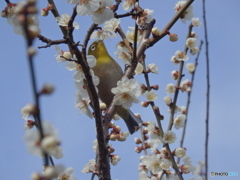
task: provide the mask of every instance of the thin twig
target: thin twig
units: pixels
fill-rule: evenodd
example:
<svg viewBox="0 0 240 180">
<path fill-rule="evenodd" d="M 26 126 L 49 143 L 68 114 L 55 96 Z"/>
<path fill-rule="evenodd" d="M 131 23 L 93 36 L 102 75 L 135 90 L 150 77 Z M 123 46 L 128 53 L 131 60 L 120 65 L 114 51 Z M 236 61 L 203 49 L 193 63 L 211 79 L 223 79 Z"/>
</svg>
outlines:
<svg viewBox="0 0 240 180">
<path fill-rule="evenodd" d="M 206 9 L 205 0 L 203 0 L 203 13 L 204 31 L 205 43 L 206 67 L 206 78 L 207 84 L 206 101 L 206 121 L 205 119 L 206 124 L 205 147 L 205 179 L 209 178 L 208 177 L 208 149 L 209 131 L 209 121 L 210 103 L 210 72 L 209 61 L 210 63 L 209 54 L 209 50 L 208 43 L 209 45 L 208 38 L 207 26 L 206 13 Z"/>
<path fill-rule="evenodd" d="M 48 44 L 44 46 L 40 46 L 38 47 L 39 49 L 44 48 L 50 47 L 50 46 L 58 44 L 67 44 L 67 40 L 66 39 L 54 40 L 49 39 L 41 35 L 38 35 L 38 39 L 43 42 L 47 43 Z"/>
<path fill-rule="evenodd" d="M 188 112 L 190 104 L 191 94 L 192 94 L 192 90 L 189 92 L 188 93 L 187 102 L 185 116 L 186 114 L 186 119 L 184 123 L 184 125 L 182 135 L 180 142 L 180 147 L 183 147 L 184 140 L 186 131 L 187 122 L 188 116 Z M 191 89 L 193 89 L 194 77 L 195 77 L 196 69 L 197 69 L 199 56 L 202 48 L 203 41 L 201 41 L 199 46 L 199 50 L 195 59 L 195 69 L 193 73 L 192 72 L 191 83 Z M 180 162 L 180 158 L 178 158 L 178 163 Z"/>
<path fill-rule="evenodd" d="M 191 83 L 191 90 L 193 87 L 194 79 L 196 71 L 198 65 L 198 61 L 202 47 L 203 43 L 203 41 L 201 41 L 199 47 L 199 52 L 198 52 L 196 57 L 195 60 L 195 69 L 193 73 L 192 72 Z M 180 147 L 183 147 L 183 145 L 185 134 L 187 122 L 187 118 L 186 118 L 183 130 L 182 137 L 180 143 Z M 186 117 L 188 117 L 188 113 L 190 102 L 192 91 L 191 91 L 187 93 L 189 94 L 188 95 L 186 109 Z"/>
<path fill-rule="evenodd" d="M 154 109 L 155 105 L 155 103 L 154 102 L 150 102 L 150 104 L 154 113 L 154 115 L 155 115 L 159 130 L 160 136 L 163 137 L 163 130 L 162 126 L 161 121 L 162 120 L 164 119 L 163 115 L 159 114 L 158 115 Z M 144 76 L 146 83 L 148 91 L 152 90 L 151 89 L 149 78 L 148 73 L 144 73 Z M 146 72 L 147 71 L 145 61 L 145 55 L 143 55 L 142 63 L 143 63 L 144 72 Z"/>
<path fill-rule="evenodd" d="M 60 15 L 55 5 L 54 0 L 48 0 L 48 3 L 53 5 L 53 7 L 54 7 L 51 11 L 55 18 L 58 17 L 60 17 Z M 64 27 L 59 25 L 60 28 L 64 36 L 68 35 L 67 34 L 66 28 L 65 30 Z"/>
<path fill-rule="evenodd" d="M 171 130 L 173 125 L 174 115 L 177 102 L 179 91 L 180 84 L 183 76 L 183 73 L 184 61 L 182 61 L 180 62 L 179 73 L 178 79 L 175 86 L 176 87 L 177 87 L 175 92 L 174 95 L 173 101 L 171 105 L 171 111 L 169 123 L 168 128 L 168 130 Z M 186 39 L 190 37 L 191 36 L 192 28 L 193 27 L 191 23 L 189 26 L 188 33 Z M 184 53 L 187 54 L 188 50 L 188 48 L 185 44 Z"/>
<path fill-rule="evenodd" d="M 90 37 L 93 32 L 97 27 L 98 25 L 94 23 L 90 26 L 90 27 L 87 32 L 87 36 L 86 34 L 84 41 L 83 42 L 82 50 L 83 56 L 86 56 L 87 54 L 86 50 L 88 43 L 90 39 Z"/>
<path fill-rule="evenodd" d="M 188 7 L 192 4 L 194 0 L 190 0 L 186 1 L 186 2 L 180 11 L 174 15 L 174 16 L 164 28 L 161 32 L 162 33 L 158 36 L 154 37 L 149 40 L 149 47 L 153 46 L 156 43 L 165 36 L 169 33 L 169 31 L 171 28 L 177 21 L 182 15 Z"/>
<path fill-rule="evenodd" d="M 34 97 L 34 103 L 36 107 L 37 111 L 37 112 L 34 116 L 35 122 L 37 125 L 40 136 L 40 142 L 44 137 L 44 132 L 43 132 L 41 116 L 40 111 L 39 98 L 38 94 L 36 78 L 34 66 L 33 61 L 33 56 L 29 55 L 29 52 L 28 54 L 28 61 L 30 73 L 31 81 L 32 88 Z M 27 49 L 31 47 L 33 43 L 33 38 L 30 36 L 28 26 L 28 14 L 27 9 L 29 5 L 27 3 L 24 8 L 25 8 L 23 14 L 25 16 L 23 24 L 23 28 L 26 39 L 27 45 Z M 49 165 L 48 157 L 47 153 L 43 152 L 44 160 L 44 165 L 47 166 Z M 34 5 L 32 4 L 31 4 L 32 6 Z"/>
</svg>

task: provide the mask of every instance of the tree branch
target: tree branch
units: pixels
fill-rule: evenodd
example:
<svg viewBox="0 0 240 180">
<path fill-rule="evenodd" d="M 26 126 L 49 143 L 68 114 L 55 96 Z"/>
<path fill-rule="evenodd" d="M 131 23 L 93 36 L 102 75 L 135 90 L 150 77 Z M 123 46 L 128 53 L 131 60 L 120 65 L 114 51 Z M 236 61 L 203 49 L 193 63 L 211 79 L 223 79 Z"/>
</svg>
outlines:
<svg viewBox="0 0 240 180">
<path fill-rule="evenodd" d="M 171 130 L 173 125 L 174 118 L 174 114 L 176 106 L 178 96 L 179 92 L 179 88 L 176 88 L 176 92 L 175 90 L 173 101 L 171 107 L 171 111 L 169 123 L 168 128 L 168 130 Z M 179 70 L 179 74 L 177 82 L 175 86 L 176 87 L 180 87 L 181 80 L 183 76 L 183 73 L 184 61 L 181 61 L 180 64 Z M 186 39 L 190 37 L 192 29 L 192 24 L 189 25 L 188 33 Z M 186 45 L 185 46 L 184 50 L 185 54 L 187 54 L 188 48 Z"/>
<path fill-rule="evenodd" d="M 50 46 L 58 44 L 67 44 L 67 40 L 66 39 L 56 40 L 52 40 L 45 37 L 41 35 L 38 35 L 38 39 L 43 42 L 47 43 L 47 45 L 38 47 L 39 49 L 44 48 L 50 47 Z"/>
<path fill-rule="evenodd" d="M 188 112 L 190 104 L 190 102 L 192 91 L 188 92 L 188 95 L 186 109 L 186 118 L 183 129 L 182 136 L 180 142 L 180 147 L 183 147 L 183 144 L 185 136 L 187 123 L 188 116 Z M 199 51 L 195 59 L 195 69 L 193 73 L 192 74 L 191 83 L 192 83 L 191 87 L 193 87 L 194 80 L 196 69 L 197 69 L 199 56 L 202 48 L 203 41 L 202 40 L 199 47 Z M 178 163 L 180 162 L 180 158 L 178 158 Z"/>
<path fill-rule="evenodd" d="M 188 0 L 179 12 L 175 14 L 175 15 L 165 27 L 161 32 L 161 34 L 159 36 L 153 37 L 149 40 L 149 44 L 150 48 L 152 46 L 165 36 L 166 36 L 171 28 L 177 21 L 185 11 L 193 2 L 195 0 Z"/>
<path fill-rule="evenodd" d="M 206 9 L 205 0 L 203 0 L 203 13 L 204 31 L 205 43 L 206 67 L 206 74 L 207 84 L 206 101 L 206 121 L 205 119 L 206 124 L 205 147 L 205 179 L 209 178 L 208 177 L 208 149 L 209 131 L 209 121 L 210 103 L 210 72 L 209 61 L 210 63 L 209 54 L 209 50 L 208 43 L 209 45 L 208 38 L 207 26 L 206 13 Z"/>
</svg>

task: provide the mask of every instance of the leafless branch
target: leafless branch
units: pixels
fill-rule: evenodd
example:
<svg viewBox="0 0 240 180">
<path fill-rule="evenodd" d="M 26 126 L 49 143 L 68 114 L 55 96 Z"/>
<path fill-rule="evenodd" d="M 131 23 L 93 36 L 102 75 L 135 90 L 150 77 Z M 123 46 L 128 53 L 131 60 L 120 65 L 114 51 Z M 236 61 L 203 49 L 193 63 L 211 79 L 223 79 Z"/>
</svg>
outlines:
<svg viewBox="0 0 240 180">
<path fill-rule="evenodd" d="M 41 41 L 46 43 L 48 45 L 38 47 L 39 49 L 44 48 L 51 47 L 49 46 L 60 44 L 67 44 L 67 40 L 66 39 L 56 40 L 52 40 L 45 37 L 41 35 L 38 35 L 38 39 Z"/>
<path fill-rule="evenodd" d="M 169 22 L 161 32 L 162 33 L 158 36 L 154 37 L 149 40 L 149 47 L 153 46 L 153 45 L 169 33 L 169 31 L 171 28 L 177 21 L 182 15 L 185 11 L 194 1 L 195 0 L 188 0 L 179 12 L 175 14 L 175 15 Z"/>
<path fill-rule="evenodd" d="M 182 136 L 180 142 L 180 147 L 183 147 L 184 140 L 186 131 L 187 122 L 188 116 L 188 112 L 190 104 L 190 102 L 192 91 L 188 92 L 187 102 L 186 109 L 186 118 L 183 129 Z M 195 60 L 195 70 L 192 74 L 191 80 L 192 86 L 191 84 L 191 89 L 193 89 L 194 78 L 195 76 L 196 70 L 198 65 L 198 61 L 202 47 L 203 43 L 203 42 L 202 40 L 199 46 L 199 52 L 198 52 L 196 57 Z M 180 158 L 178 158 L 178 163 L 180 162 Z"/>
<path fill-rule="evenodd" d="M 205 0 L 203 0 L 203 13 L 204 31 L 205 43 L 206 67 L 206 78 L 207 84 L 206 101 L 206 121 L 205 119 L 206 124 L 205 147 L 205 179 L 208 179 L 208 150 L 209 132 L 209 121 L 210 103 L 210 72 L 209 61 L 210 63 L 209 54 L 209 50 L 208 43 L 209 45 L 208 38 L 207 26 L 206 13 L 206 9 Z"/>
<path fill-rule="evenodd" d="M 175 90 L 173 101 L 171 107 L 171 111 L 169 123 L 168 128 L 168 130 L 171 130 L 173 125 L 174 115 L 175 110 L 178 97 L 179 92 L 179 88 L 176 88 L 176 92 Z M 181 79 L 182 81 L 183 73 L 184 61 L 182 61 L 180 62 L 179 73 L 178 79 L 175 86 L 176 87 L 180 87 Z M 192 29 L 192 24 L 189 25 L 188 33 L 186 39 L 190 37 Z M 184 50 L 185 54 L 187 54 L 188 48 L 186 45 L 185 46 Z"/>
</svg>

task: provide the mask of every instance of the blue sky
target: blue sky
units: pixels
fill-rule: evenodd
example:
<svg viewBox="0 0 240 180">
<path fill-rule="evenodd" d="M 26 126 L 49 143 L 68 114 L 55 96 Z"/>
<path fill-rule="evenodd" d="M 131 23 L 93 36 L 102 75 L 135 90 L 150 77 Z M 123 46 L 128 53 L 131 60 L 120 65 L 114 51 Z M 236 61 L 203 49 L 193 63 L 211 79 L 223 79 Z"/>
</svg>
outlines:
<svg viewBox="0 0 240 180">
<path fill-rule="evenodd" d="M 239 139 L 240 133 L 239 128 L 240 124 L 239 111 L 240 106 L 239 85 L 240 70 L 239 54 L 240 27 L 239 20 L 240 14 L 239 10 L 240 4 L 239 0 L 225 1 L 210 0 L 206 2 L 210 57 L 211 96 L 210 109 L 209 164 L 209 171 L 224 172 L 240 172 L 239 164 L 240 158 L 238 154 L 240 149 Z M 28 153 L 23 140 L 24 134 L 24 121 L 21 117 L 20 111 L 22 107 L 33 100 L 33 95 L 31 89 L 29 73 L 25 50 L 26 44 L 21 36 L 14 34 L 12 27 L 7 23 L 6 19 L 0 18 L 0 43 L 2 62 L 0 69 L 1 76 L 0 103 L 1 112 L 0 131 L 0 155 L 1 168 L 0 179 L 29 179 L 31 173 L 36 171 L 41 172 L 43 160 Z M 66 70 L 65 65 L 56 63 L 55 57 L 56 53 L 55 48 L 40 49 L 34 61 L 36 69 L 38 88 L 47 82 L 54 84 L 56 88 L 55 94 L 41 98 L 41 111 L 43 119 L 53 124 L 58 131 L 61 139 L 64 156 L 61 160 L 55 160 L 55 163 L 74 168 L 76 177 L 83 180 L 90 179 L 90 174 L 84 174 L 80 172 L 88 160 L 95 157 L 92 147 L 92 143 L 95 138 L 94 120 L 90 119 L 83 115 L 79 115 L 78 111 L 74 108 L 76 90 L 74 86 L 73 73 Z M 194 164 L 204 160 L 205 126 L 206 108 L 206 78 L 205 47 L 200 56 L 193 89 L 185 141 L 184 145 L 187 149 L 187 153 L 192 159 Z M 152 85 L 157 84 L 161 87 L 157 92 L 159 97 L 156 102 L 165 118 L 162 126 L 167 129 L 169 115 L 162 99 L 166 96 L 165 87 L 168 83 L 175 83 L 171 78 L 171 71 L 179 68 L 169 61 L 177 50 L 183 50 L 188 25 L 178 21 L 170 31 L 179 35 L 179 41 L 175 43 L 170 42 L 167 37 L 163 39 L 154 46 L 146 51 L 147 57 L 147 64 L 156 63 L 159 68 L 159 75 L 150 74 Z M 116 150 L 116 154 L 120 155 L 122 160 L 116 167 L 112 166 L 112 178 L 121 180 L 132 179 L 138 179 L 139 154 L 134 153 L 134 137 L 139 137 L 139 133 L 135 133 L 125 142 L 116 142 L 112 143 Z M 153 17 L 157 20 L 156 25 L 161 30 L 174 14 L 173 8 L 177 0 L 162 1 L 151 0 L 147 1 L 140 1 L 142 7 L 155 10 Z M 62 35 L 53 18 L 50 14 L 48 17 L 40 17 L 42 35 L 54 40 L 61 39 Z M 86 31 L 91 24 L 90 17 L 79 17 L 75 20 L 80 24 L 80 29 L 75 32 L 75 39 L 82 42 Z M 142 108 L 138 103 L 131 108 L 133 112 L 141 113 L 143 120 L 155 120 L 150 108 Z M 120 39 L 119 37 L 105 42 L 110 54 L 115 58 L 115 45 Z M 64 1 L 55 3 L 61 13 L 71 13 L 72 7 Z M 202 22 L 202 4 L 200 0 L 193 3 L 195 17 L 199 17 Z M 134 26 L 134 21 L 130 19 L 122 19 L 122 27 L 125 33 L 128 26 Z M 186 104 L 186 94 L 181 92 L 177 104 L 181 106 Z M 194 30 L 198 35 L 198 40 L 203 39 L 203 26 Z M 172 145 L 171 149 L 178 147 L 181 130 L 174 130 L 178 136 L 178 140 Z M 40 1 L 39 7 L 44 8 L 48 1 Z M 121 120 L 117 122 L 125 131 L 127 129 Z M 190 56 L 189 62 L 194 62 L 196 56 Z M 1 9 L 5 8 L 5 3 L 1 0 L 0 5 Z M 143 77 L 137 76 L 139 82 L 144 83 Z M 35 47 L 45 44 L 35 41 Z M 221 176 L 208 179 L 226 179 Z M 183 79 L 191 78 L 185 70 L 186 75 Z M 67 50 L 67 46 L 61 45 L 62 50 Z M 227 179 L 237 179 L 232 176 Z M 117 61 L 123 66 L 122 61 Z"/>
</svg>

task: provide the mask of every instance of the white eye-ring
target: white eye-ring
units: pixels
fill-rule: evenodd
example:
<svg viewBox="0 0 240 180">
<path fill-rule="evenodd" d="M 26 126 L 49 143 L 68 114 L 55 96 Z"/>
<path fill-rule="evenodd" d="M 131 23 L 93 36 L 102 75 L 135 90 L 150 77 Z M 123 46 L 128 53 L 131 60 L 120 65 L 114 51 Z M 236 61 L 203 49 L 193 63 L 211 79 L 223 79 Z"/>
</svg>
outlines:
<svg viewBox="0 0 240 180">
<path fill-rule="evenodd" d="M 91 49 L 93 52 L 96 48 L 95 44 L 91 46 Z"/>
</svg>

